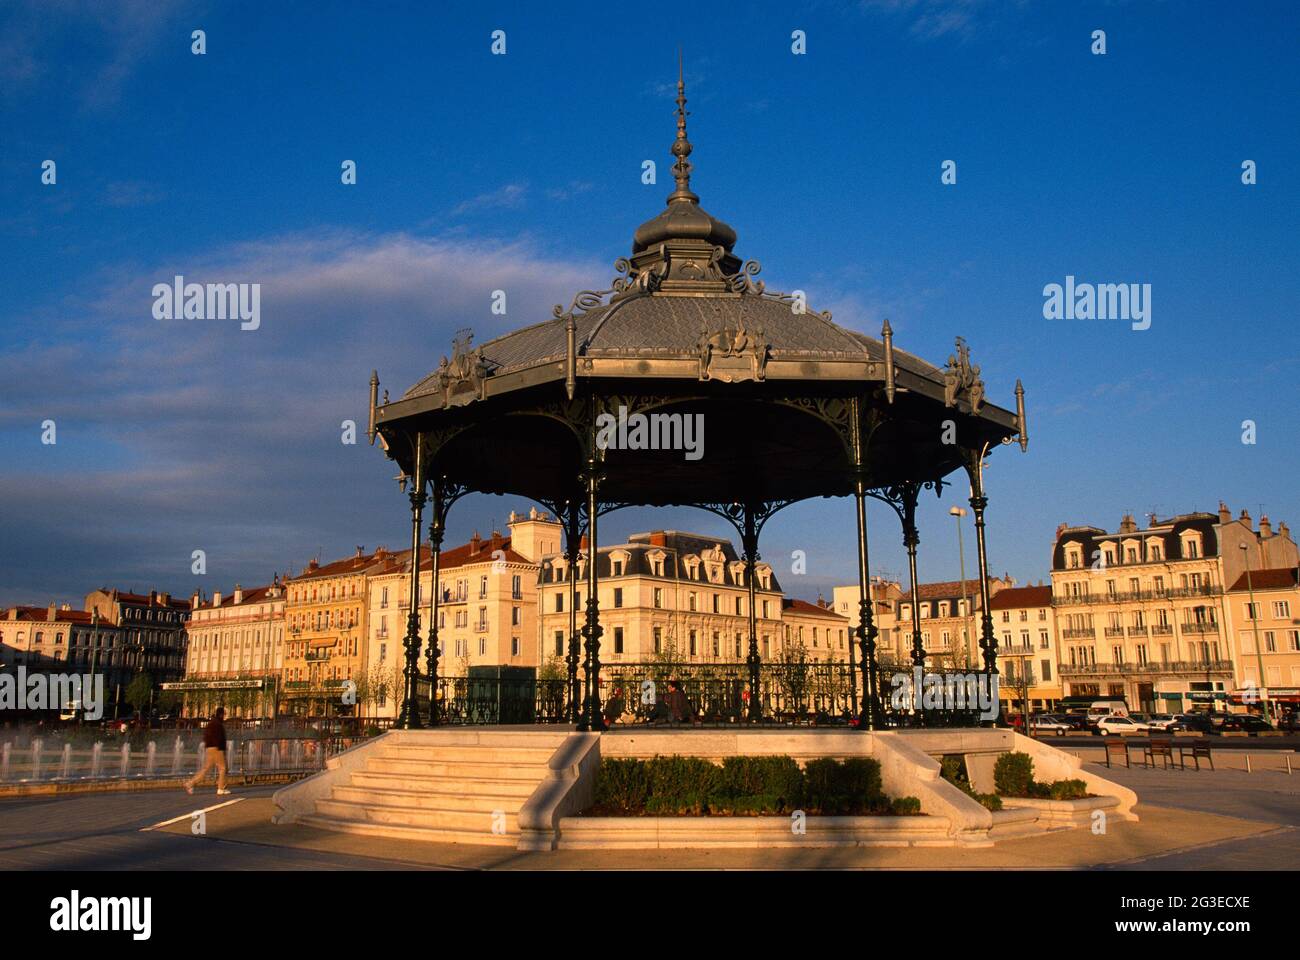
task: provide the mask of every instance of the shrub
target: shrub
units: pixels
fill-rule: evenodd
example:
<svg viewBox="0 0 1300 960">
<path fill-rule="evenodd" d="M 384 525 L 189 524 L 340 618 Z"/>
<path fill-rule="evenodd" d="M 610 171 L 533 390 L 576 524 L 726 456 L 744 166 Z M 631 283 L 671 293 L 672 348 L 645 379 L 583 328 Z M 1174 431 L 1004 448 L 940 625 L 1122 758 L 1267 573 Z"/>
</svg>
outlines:
<svg viewBox="0 0 1300 960">
<path fill-rule="evenodd" d="M 959 754 L 949 754 L 943 756 L 941 760 L 941 778 L 960 787 L 969 787 L 969 780 L 965 765 L 964 757 Z"/>
<path fill-rule="evenodd" d="M 910 796 L 896 798 L 892 801 L 891 808 L 891 812 L 896 815 L 919 815 L 921 811 L 921 804 L 919 798 Z"/>
<path fill-rule="evenodd" d="M 982 805 L 991 811 L 1000 811 L 1003 807 L 1001 798 L 995 794 L 972 793 L 971 796 Z"/>
<path fill-rule="evenodd" d="M 723 761 L 716 795 L 710 799 L 710 808 L 717 812 L 758 813 L 780 813 L 797 808 L 802 801 L 803 787 L 803 775 L 796 761 L 787 756 L 767 757 L 726 757 Z"/>
<path fill-rule="evenodd" d="M 1078 779 L 1069 779 L 1054 782 L 1050 786 L 1050 797 L 1054 800 L 1071 800 L 1084 798 L 1087 794 L 1086 782 Z"/>
<path fill-rule="evenodd" d="M 711 799 L 717 795 L 721 777 L 721 768 L 707 760 L 691 757 L 656 757 L 646 763 L 650 794 L 645 806 L 646 811 L 653 814 L 687 814 L 700 815 L 707 811 Z"/>
<path fill-rule="evenodd" d="M 1029 797 L 1033 777 L 1033 760 L 1028 754 L 1016 751 L 1001 755 L 996 762 L 994 772 L 996 792 L 1002 796 L 1019 797 Z"/>
<path fill-rule="evenodd" d="M 804 770 L 805 789 L 803 793 L 810 812 L 831 815 L 870 811 L 882 797 L 879 761 L 867 758 L 853 758 L 843 762 L 830 758 L 821 758 L 807 761 Z"/>
<path fill-rule="evenodd" d="M 603 810 L 627 814 L 644 812 L 649 795 L 650 783 L 645 761 L 636 759 L 603 759 L 598 769 L 595 785 L 595 804 Z"/>
</svg>

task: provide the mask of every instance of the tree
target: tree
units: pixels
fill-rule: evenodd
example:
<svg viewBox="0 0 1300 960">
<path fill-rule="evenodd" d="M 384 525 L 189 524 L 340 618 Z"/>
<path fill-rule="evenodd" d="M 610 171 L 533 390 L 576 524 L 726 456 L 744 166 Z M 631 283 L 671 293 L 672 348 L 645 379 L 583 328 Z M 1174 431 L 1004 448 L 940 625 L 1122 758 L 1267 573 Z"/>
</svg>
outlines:
<svg viewBox="0 0 1300 960">
<path fill-rule="evenodd" d="M 137 714 L 141 713 L 150 705 L 153 694 L 153 679 L 148 673 L 140 672 L 135 675 L 128 685 L 125 692 L 125 699 Z"/>
</svg>

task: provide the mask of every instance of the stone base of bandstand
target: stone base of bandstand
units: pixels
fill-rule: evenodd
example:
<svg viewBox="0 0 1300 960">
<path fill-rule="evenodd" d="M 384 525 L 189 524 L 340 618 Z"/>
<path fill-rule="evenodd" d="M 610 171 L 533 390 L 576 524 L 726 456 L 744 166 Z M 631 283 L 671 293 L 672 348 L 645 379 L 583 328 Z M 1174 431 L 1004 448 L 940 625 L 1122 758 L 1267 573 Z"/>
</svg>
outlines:
<svg viewBox="0 0 1300 960">
<path fill-rule="evenodd" d="M 847 729 L 763 727 L 707 728 L 625 727 L 600 734 L 580 733 L 569 727 L 509 727 L 493 726 L 389 732 L 330 759 L 325 771 L 275 792 L 276 823 L 301 823 L 344 833 L 422 841 L 512 846 L 521 850 L 694 848 L 706 847 L 989 846 L 1004 839 L 1088 826 L 1099 809 L 1108 817 L 1135 821 L 1136 793 L 1082 768 L 1078 757 L 1005 729 L 948 729 L 863 732 Z M 786 816 L 616 817 L 580 816 L 592 804 L 596 771 L 602 758 L 648 758 L 675 755 L 720 761 L 727 756 L 790 756 L 802 764 L 813 758 L 872 757 L 880 762 L 883 790 L 891 797 L 914 796 L 921 801 L 921 816 L 807 817 L 797 833 Z M 1037 780 L 1081 779 L 1093 797 L 1074 801 L 1004 800 L 1004 810 L 991 812 L 940 776 L 939 758 L 949 754 L 963 755 L 975 790 L 993 793 L 993 767 L 998 756 L 1013 749 L 1032 755 Z"/>
</svg>

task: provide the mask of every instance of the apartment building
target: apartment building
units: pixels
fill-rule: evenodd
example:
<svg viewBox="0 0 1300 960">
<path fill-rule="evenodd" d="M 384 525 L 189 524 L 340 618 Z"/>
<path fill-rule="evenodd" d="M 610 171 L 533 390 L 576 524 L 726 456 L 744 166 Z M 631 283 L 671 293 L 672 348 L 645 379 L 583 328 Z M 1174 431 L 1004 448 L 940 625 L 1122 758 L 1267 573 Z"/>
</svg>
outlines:
<svg viewBox="0 0 1300 960">
<path fill-rule="evenodd" d="M 992 596 L 990 603 L 995 636 L 998 641 L 998 662 L 1001 677 L 999 696 L 1004 709 L 1025 710 L 1027 700 L 1030 711 L 1048 711 L 1057 707 L 1063 695 L 1058 666 L 1056 628 L 1051 585 L 1038 585 L 1002 588 Z"/>
<path fill-rule="evenodd" d="M 1256 710 L 1267 704 L 1270 715 L 1275 719 L 1300 709 L 1300 570 L 1293 567 L 1257 569 L 1243 574 L 1228 588 L 1225 604 L 1228 615 L 1228 628 L 1235 641 L 1234 673 L 1236 684 L 1231 700 L 1234 705 Z M 1261 517 L 1261 527 L 1267 522 Z"/>
<path fill-rule="evenodd" d="M 277 712 L 281 675 L 284 670 L 286 590 L 277 574 L 271 583 L 245 590 L 238 583 L 229 595 L 217 590 L 205 601 L 197 591 L 191 600 L 191 614 L 187 626 L 187 663 L 184 681 L 164 684 L 164 688 L 181 696 L 183 716 L 206 716 L 218 705 L 224 705 L 231 716 L 274 717 Z"/>
<path fill-rule="evenodd" d="M 1237 649 L 1227 628 L 1225 584 L 1235 585 L 1249 565 L 1257 569 L 1296 565 L 1296 548 L 1284 523 L 1275 534 L 1265 517 L 1257 530 L 1246 510 L 1235 520 L 1222 502 L 1218 513 L 1188 513 L 1161 520 L 1152 514 L 1141 528 L 1132 515 L 1125 515 L 1116 531 L 1060 525 L 1054 542 L 1052 566 L 1053 604 L 1060 638 L 1060 672 L 1066 698 L 1118 697 L 1146 711 L 1227 710 L 1237 673 Z"/>
</svg>

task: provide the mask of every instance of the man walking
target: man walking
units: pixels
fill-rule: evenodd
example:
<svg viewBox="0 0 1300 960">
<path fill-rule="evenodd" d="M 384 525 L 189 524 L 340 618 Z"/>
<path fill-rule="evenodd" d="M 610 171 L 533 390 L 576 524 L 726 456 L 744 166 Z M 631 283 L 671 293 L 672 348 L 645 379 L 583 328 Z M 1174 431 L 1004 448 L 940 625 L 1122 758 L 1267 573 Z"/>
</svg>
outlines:
<svg viewBox="0 0 1300 960">
<path fill-rule="evenodd" d="M 227 740 L 223 720 L 225 711 L 223 707 L 218 707 L 203 732 L 203 742 L 205 749 L 205 763 L 201 770 L 185 784 L 186 793 L 192 794 L 196 784 L 204 779 L 209 769 L 217 767 L 217 795 L 228 795 L 231 791 L 226 788 L 226 775 L 227 769 L 225 753 Z"/>
</svg>

